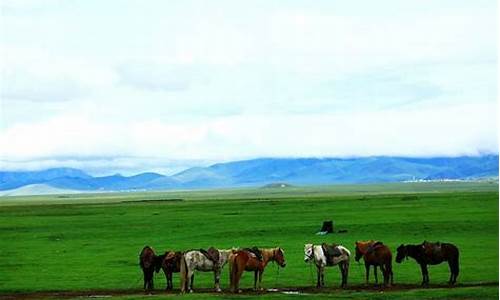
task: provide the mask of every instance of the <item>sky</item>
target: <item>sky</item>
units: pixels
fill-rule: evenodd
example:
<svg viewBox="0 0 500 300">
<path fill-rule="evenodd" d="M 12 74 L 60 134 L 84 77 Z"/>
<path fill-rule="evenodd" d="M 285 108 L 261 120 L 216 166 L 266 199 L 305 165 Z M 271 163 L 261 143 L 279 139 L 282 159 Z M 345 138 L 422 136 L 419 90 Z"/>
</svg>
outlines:
<svg viewBox="0 0 500 300">
<path fill-rule="evenodd" d="M 60 166 L 80 168 L 97 175 L 120 173 L 127 175 L 147 171 L 171 174 L 192 166 L 202 166 L 217 162 L 264 157 L 354 157 L 386 155 L 420 157 L 498 154 L 497 51 L 497 1 L 422 0 L 342 1 L 198 1 L 28 0 L 20 1 L 2 0 L 0 4 L 0 170 L 34 170 Z"/>
</svg>

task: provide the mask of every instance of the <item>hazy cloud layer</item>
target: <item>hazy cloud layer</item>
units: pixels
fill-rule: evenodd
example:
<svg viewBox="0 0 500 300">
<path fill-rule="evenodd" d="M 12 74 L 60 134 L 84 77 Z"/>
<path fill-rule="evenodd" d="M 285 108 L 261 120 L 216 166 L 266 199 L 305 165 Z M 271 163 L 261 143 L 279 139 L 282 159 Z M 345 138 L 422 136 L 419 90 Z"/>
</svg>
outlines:
<svg viewBox="0 0 500 300">
<path fill-rule="evenodd" d="M 202 1 L 148 1 L 148 5 L 135 1 L 30 1 L 2 1 L 0 116 L 0 169 L 35 166 L 21 162 L 43 160 L 39 165 L 87 165 L 89 169 L 138 170 L 149 159 L 162 165 L 156 169 L 169 170 L 168 161 L 212 161 L 263 156 L 468 155 L 498 152 L 497 123 L 497 22 L 495 1 L 335 1 L 294 1 L 284 4 L 280 1 L 254 1 L 251 6 L 231 1 L 216 1 L 218 5 Z M 86 157 L 107 157 L 112 159 L 87 161 Z"/>
</svg>

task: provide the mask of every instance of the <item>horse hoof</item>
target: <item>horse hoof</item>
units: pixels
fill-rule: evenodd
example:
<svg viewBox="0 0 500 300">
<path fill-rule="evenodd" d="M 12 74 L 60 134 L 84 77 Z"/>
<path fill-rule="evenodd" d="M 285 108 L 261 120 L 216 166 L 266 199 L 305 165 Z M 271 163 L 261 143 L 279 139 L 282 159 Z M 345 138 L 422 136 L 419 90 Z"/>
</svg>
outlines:
<svg viewBox="0 0 500 300">
<path fill-rule="evenodd" d="M 223 291 L 219 288 L 216 288 L 215 290 L 216 292 L 220 292 Z"/>
</svg>

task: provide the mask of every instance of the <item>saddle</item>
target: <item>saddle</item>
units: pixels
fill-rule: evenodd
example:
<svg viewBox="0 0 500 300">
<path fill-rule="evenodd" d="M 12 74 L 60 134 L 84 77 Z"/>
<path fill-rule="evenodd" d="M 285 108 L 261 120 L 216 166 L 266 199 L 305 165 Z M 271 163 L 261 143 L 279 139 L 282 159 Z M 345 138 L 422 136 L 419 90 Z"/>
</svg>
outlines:
<svg viewBox="0 0 500 300">
<path fill-rule="evenodd" d="M 424 251 L 425 256 L 432 259 L 435 258 L 441 258 L 442 256 L 442 251 L 441 244 L 440 242 L 436 242 L 434 243 L 425 241 L 422 243 L 422 247 Z"/>
<path fill-rule="evenodd" d="M 200 249 L 199 251 L 205 255 L 205 257 L 206 257 L 213 262 L 214 266 L 218 266 L 219 262 L 220 255 L 219 251 L 215 248 L 214 247 L 210 247 L 208 250 Z"/>
<path fill-rule="evenodd" d="M 333 244 L 329 245 L 326 243 L 324 243 L 320 246 L 322 246 L 322 249 L 326 257 L 328 267 L 334 265 L 334 258 L 342 255 L 342 253 L 336 244 Z"/>
<path fill-rule="evenodd" d="M 366 253 L 367 254 L 373 253 L 375 250 L 383 246 L 384 245 L 383 242 L 379 241 L 375 241 L 374 243 L 369 246 L 368 247 Z"/>
<path fill-rule="evenodd" d="M 263 261 L 261 260 L 263 259 L 261 251 L 256 247 L 251 247 L 253 248 L 244 248 L 243 250 L 247 251 L 255 255 L 259 261 Z"/>
<path fill-rule="evenodd" d="M 178 251 L 174 252 L 175 251 L 168 251 L 170 252 L 166 252 L 166 255 L 163 262 L 163 266 L 168 270 L 172 270 L 178 272 L 180 269 L 180 263 L 182 255 L 182 252 Z"/>
</svg>

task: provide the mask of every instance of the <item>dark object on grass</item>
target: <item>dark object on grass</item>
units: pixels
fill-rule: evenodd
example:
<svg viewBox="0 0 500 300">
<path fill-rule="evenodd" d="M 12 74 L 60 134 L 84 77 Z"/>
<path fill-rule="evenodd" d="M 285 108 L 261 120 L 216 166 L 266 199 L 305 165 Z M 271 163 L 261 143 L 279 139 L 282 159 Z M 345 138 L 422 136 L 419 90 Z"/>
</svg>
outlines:
<svg viewBox="0 0 500 300">
<path fill-rule="evenodd" d="M 346 233 L 349 231 L 345 229 L 341 229 L 343 230 L 338 230 L 337 233 Z"/>
<path fill-rule="evenodd" d="M 396 262 L 400 264 L 405 257 L 412 257 L 420 265 L 423 279 L 422 285 L 427 286 L 429 283 L 429 278 L 427 265 L 435 265 L 447 261 L 449 265 L 450 273 L 449 284 L 452 285 L 456 283 L 456 280 L 459 274 L 459 250 L 455 245 L 448 243 L 432 243 L 425 241 L 419 245 L 400 245 L 397 249 L 397 253 Z"/>
<path fill-rule="evenodd" d="M 321 229 L 320 232 L 333 233 L 333 221 L 329 220 L 330 221 L 325 221 L 324 220 L 323 225 Z"/>
</svg>

